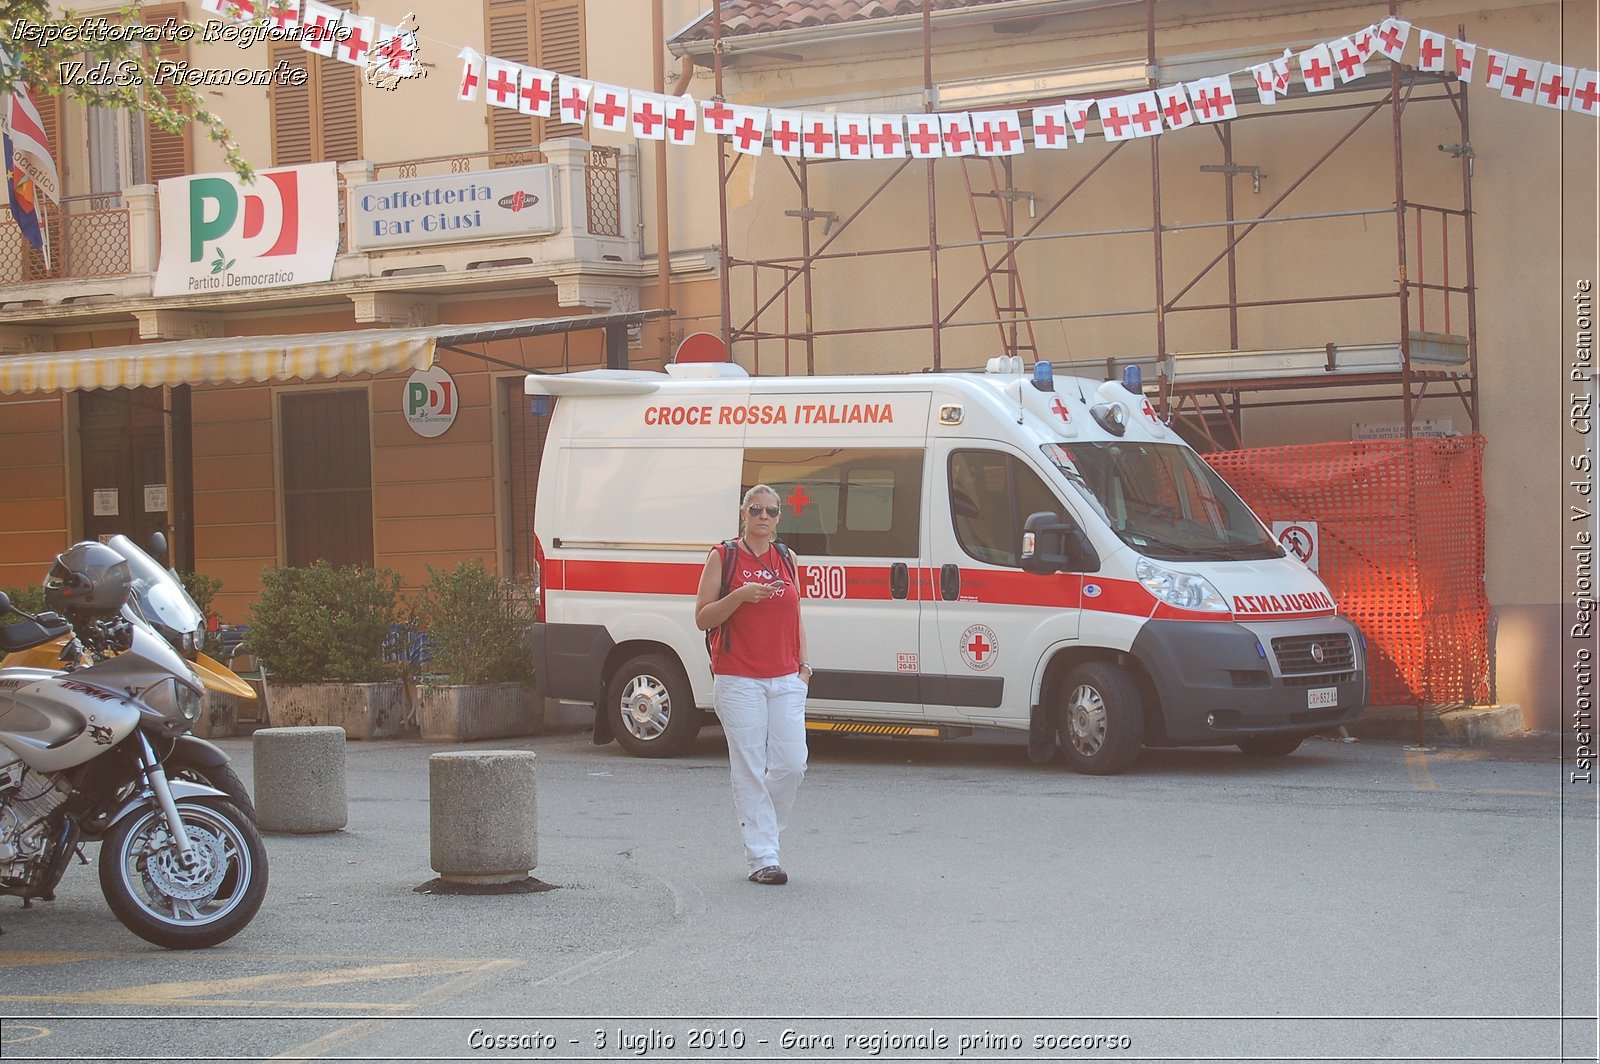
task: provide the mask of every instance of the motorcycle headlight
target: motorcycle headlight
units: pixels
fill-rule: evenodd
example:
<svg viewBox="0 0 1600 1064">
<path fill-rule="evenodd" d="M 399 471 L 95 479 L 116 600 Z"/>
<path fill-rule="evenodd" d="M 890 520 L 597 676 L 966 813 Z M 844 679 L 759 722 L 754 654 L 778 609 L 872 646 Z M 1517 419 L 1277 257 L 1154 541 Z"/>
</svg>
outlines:
<svg viewBox="0 0 1600 1064">
<path fill-rule="evenodd" d="M 139 693 L 140 700 L 152 711 L 169 721 L 180 719 L 192 724 L 199 720 L 203 706 L 203 693 L 175 679 L 168 678 Z"/>
<path fill-rule="evenodd" d="M 1146 589 L 1161 602 L 1187 610 L 1211 612 L 1229 612 L 1230 607 L 1213 585 L 1203 576 L 1175 571 L 1142 558 L 1136 565 L 1136 576 Z"/>
</svg>

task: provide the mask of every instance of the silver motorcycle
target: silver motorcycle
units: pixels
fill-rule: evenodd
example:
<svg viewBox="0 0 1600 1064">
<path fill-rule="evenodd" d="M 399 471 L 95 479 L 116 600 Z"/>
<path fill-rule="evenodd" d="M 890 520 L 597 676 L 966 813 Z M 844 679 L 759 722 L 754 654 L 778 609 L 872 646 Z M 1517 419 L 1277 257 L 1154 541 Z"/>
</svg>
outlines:
<svg viewBox="0 0 1600 1064">
<path fill-rule="evenodd" d="M 214 786 L 169 778 L 156 749 L 185 734 L 199 717 L 204 685 L 180 654 L 129 605 L 134 581 L 124 558 L 100 544 L 81 544 L 59 557 L 46 582 L 46 602 L 61 612 L 24 615 L 0 592 L 0 615 L 20 614 L 21 621 L 0 628 L 0 652 L 16 652 L 68 637 L 56 668 L 22 665 L 0 668 L 0 894 L 48 900 L 85 839 L 100 838 L 99 870 L 102 892 L 116 917 L 140 938 L 170 949 L 203 948 L 228 940 L 248 924 L 262 904 L 268 881 L 267 854 L 251 817 Z"/>
</svg>

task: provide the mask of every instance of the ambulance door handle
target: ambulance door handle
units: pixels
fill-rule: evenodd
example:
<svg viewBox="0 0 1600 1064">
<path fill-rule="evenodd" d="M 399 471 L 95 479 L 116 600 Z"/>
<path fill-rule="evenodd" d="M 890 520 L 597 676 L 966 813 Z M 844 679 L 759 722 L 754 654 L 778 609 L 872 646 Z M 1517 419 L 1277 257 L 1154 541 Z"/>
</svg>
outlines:
<svg viewBox="0 0 1600 1064">
<path fill-rule="evenodd" d="M 940 593 L 943 601 L 954 601 L 958 599 L 960 588 L 960 570 L 956 564 L 944 564 L 941 568 L 941 576 Z"/>
<path fill-rule="evenodd" d="M 904 600 L 908 598 L 909 590 L 909 575 L 907 563 L 892 563 L 890 574 L 891 597 L 896 600 Z"/>
</svg>

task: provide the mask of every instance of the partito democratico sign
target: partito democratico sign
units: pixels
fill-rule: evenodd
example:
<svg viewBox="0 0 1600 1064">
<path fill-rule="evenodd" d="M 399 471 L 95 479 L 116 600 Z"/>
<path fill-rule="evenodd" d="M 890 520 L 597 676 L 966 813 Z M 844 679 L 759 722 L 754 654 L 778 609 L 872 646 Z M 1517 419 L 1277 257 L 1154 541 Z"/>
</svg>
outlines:
<svg viewBox="0 0 1600 1064">
<path fill-rule="evenodd" d="M 257 170 L 254 184 L 242 185 L 233 173 L 192 175 L 159 181 L 161 252 L 153 290 L 156 296 L 221 293 L 329 281 L 337 251 L 338 207 L 335 163 Z"/>
<path fill-rule="evenodd" d="M 434 245 L 507 236 L 549 235 L 558 231 L 553 167 L 548 164 L 471 173 L 367 183 L 354 188 L 350 226 L 353 247 L 365 250 Z"/>
</svg>

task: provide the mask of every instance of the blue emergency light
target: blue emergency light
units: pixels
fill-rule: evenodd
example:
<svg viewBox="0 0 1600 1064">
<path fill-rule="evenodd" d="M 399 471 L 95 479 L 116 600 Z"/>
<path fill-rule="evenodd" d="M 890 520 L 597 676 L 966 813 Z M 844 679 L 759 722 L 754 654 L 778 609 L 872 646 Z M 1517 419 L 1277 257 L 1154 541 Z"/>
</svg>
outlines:
<svg viewBox="0 0 1600 1064">
<path fill-rule="evenodd" d="M 1140 368 L 1137 364 L 1130 364 L 1124 367 L 1122 378 L 1123 388 L 1138 395 L 1142 390 L 1142 374 Z"/>
<path fill-rule="evenodd" d="M 1047 361 L 1038 361 L 1034 364 L 1032 385 L 1041 392 L 1054 392 L 1053 373 L 1053 365 Z"/>
<path fill-rule="evenodd" d="M 540 418 L 548 416 L 549 412 L 549 397 L 545 395 L 535 395 L 530 397 L 530 411 L 532 416 Z"/>
</svg>

